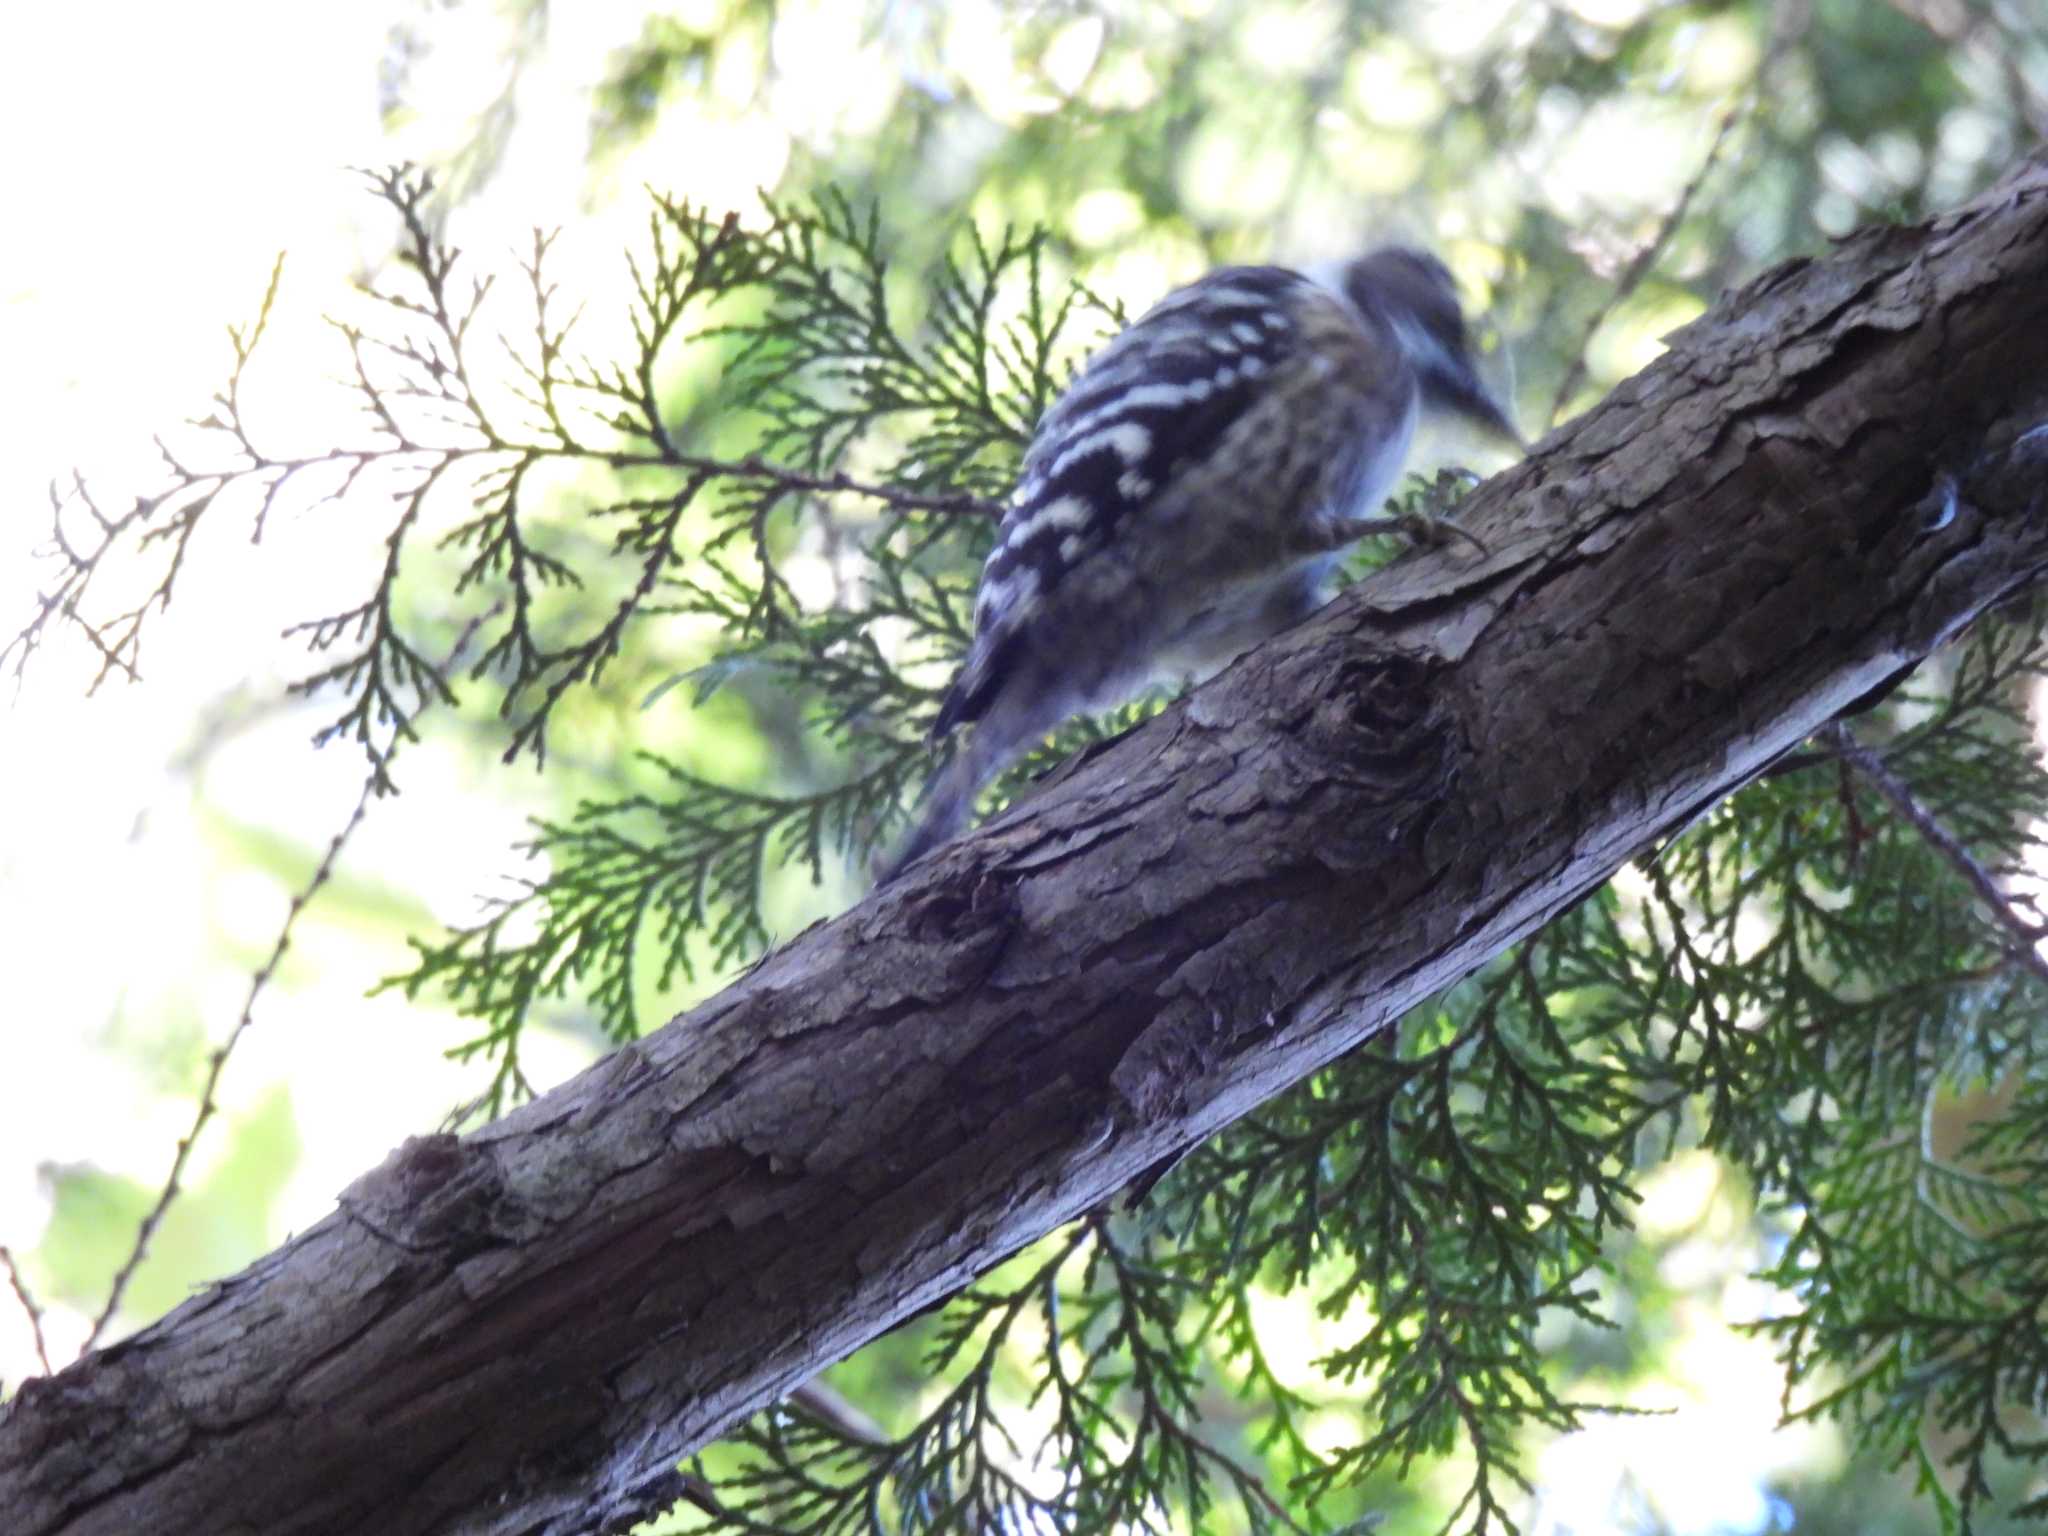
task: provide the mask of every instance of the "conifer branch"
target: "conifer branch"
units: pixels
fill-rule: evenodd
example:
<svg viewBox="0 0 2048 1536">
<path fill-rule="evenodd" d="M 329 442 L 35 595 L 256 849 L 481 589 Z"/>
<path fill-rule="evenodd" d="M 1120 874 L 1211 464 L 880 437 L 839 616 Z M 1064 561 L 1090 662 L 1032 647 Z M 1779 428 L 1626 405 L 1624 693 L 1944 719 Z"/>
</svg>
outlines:
<svg viewBox="0 0 2048 1536">
<path fill-rule="evenodd" d="M 2009 957 L 2044 981 L 2048 981 L 2048 963 L 2039 952 L 2039 945 L 2048 935 L 2048 924 L 2022 917 L 2013 900 L 1961 840 L 1935 817 L 1907 785 L 1877 754 L 1859 742 L 1846 724 L 1837 721 L 1821 734 L 1835 752 L 1859 774 L 1929 843 L 1974 892 L 1996 923 L 2014 937 Z"/>
</svg>

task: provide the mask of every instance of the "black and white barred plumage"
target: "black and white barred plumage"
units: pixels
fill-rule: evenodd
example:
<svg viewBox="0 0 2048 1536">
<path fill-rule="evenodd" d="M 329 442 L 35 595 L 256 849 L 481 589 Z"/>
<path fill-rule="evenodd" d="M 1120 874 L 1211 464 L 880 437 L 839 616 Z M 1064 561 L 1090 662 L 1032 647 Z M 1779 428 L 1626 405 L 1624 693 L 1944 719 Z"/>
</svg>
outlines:
<svg viewBox="0 0 2048 1536">
<path fill-rule="evenodd" d="M 1421 409 L 1452 410 L 1511 438 L 1515 429 L 1477 375 L 1450 273 L 1431 255 L 1397 247 L 1365 256 L 1323 279 L 1281 267 L 1223 268 L 1170 295 L 1098 352 L 1039 424 L 977 594 L 974 641 L 932 727 L 935 739 L 969 723 L 973 734 L 927 788 L 920 823 L 893 858 L 885 878 L 956 832 L 980 788 L 1019 752 L 1077 711 L 1109 709 L 1157 678 L 1208 673 L 1321 605 L 1329 571 L 1346 546 L 1392 522 L 1378 510 L 1399 472 Z"/>
</svg>

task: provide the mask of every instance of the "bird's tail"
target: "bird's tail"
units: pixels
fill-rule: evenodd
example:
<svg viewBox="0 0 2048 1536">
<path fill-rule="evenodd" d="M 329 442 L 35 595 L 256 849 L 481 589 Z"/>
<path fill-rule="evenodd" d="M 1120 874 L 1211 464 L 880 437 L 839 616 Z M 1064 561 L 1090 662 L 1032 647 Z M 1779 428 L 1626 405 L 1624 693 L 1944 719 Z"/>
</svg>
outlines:
<svg viewBox="0 0 2048 1536">
<path fill-rule="evenodd" d="M 1070 696 L 1044 690 L 1033 692 L 1012 688 L 1002 692 L 972 725 L 963 742 L 932 776 L 920 797 L 918 821 L 904 841 L 876 866 L 876 884 L 884 884 L 896 878 L 908 865 L 956 835 L 965 825 L 977 794 L 1027 745 L 1043 737 L 1071 712 L 1075 702 Z"/>
<path fill-rule="evenodd" d="M 879 886 L 893 881 L 906 867 L 954 836 L 966 822 L 974 798 L 994 768 L 981 766 L 972 739 L 931 775 L 918 801 L 918 820 L 908 835 L 875 866 L 875 884 Z M 977 729 L 975 739 L 985 733 Z"/>
</svg>

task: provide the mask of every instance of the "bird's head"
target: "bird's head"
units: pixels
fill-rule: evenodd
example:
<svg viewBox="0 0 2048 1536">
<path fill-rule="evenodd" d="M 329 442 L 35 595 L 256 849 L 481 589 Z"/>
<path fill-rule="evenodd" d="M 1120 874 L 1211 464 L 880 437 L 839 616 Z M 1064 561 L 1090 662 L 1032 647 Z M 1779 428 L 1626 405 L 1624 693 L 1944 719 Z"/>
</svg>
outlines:
<svg viewBox="0 0 2048 1536">
<path fill-rule="evenodd" d="M 1421 395 L 1425 406 L 1458 414 L 1481 428 L 1524 447 L 1528 446 L 1505 409 L 1480 376 L 1453 277 L 1442 261 L 1430 253 L 1407 247 L 1389 247 L 1362 256 L 1343 270 L 1345 294 L 1362 312 L 1379 316 L 1391 326 L 1419 379 Z"/>
</svg>

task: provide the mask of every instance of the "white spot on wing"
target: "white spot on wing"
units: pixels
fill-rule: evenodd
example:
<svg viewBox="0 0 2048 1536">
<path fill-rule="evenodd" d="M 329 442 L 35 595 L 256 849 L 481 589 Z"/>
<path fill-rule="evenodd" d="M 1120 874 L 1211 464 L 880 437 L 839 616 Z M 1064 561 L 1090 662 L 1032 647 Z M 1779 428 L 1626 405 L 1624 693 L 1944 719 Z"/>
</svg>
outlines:
<svg viewBox="0 0 2048 1536">
<path fill-rule="evenodd" d="M 1141 411 L 1168 410 L 1205 399 L 1212 390 L 1211 382 L 1205 378 L 1181 383 L 1150 384 L 1134 386 L 1103 406 L 1102 418 L 1106 420 Z"/>
<path fill-rule="evenodd" d="M 1056 479 L 1076 462 L 1095 453 L 1110 449 L 1126 466 L 1140 462 L 1150 450 L 1152 438 L 1150 428 L 1136 421 L 1121 421 L 1078 438 L 1062 449 L 1047 470 L 1047 477 Z"/>
<path fill-rule="evenodd" d="M 999 577 L 990 577 L 985 575 L 977 592 L 974 610 L 976 629 L 985 628 L 991 615 L 1001 610 L 1007 603 L 1008 591 L 1007 582 Z"/>
<path fill-rule="evenodd" d="M 1091 517 L 1091 507 L 1079 497 L 1069 495 L 1058 498 L 1042 507 L 1033 521 L 1043 526 L 1076 528 L 1085 527 Z"/>
<path fill-rule="evenodd" d="M 1195 300 L 1220 306 L 1265 309 L 1282 300 L 1271 291 L 1239 286 L 1226 282 L 1212 284 L 1198 283 L 1188 291 Z"/>
<path fill-rule="evenodd" d="M 1082 529 L 1091 520 L 1092 510 L 1088 503 L 1078 496 L 1069 495 L 1056 498 L 1044 504 L 1019 521 L 1006 532 L 1003 543 L 1007 547 L 1020 546 L 1033 540 L 1047 529 Z"/>
<path fill-rule="evenodd" d="M 992 620 L 1026 616 L 1036 607 L 1042 583 L 1039 572 L 1031 566 L 1021 566 L 1003 580 L 992 584 L 984 584 L 980 598 L 977 602 L 977 627 L 984 627 Z M 983 617 L 985 606 L 988 618 Z"/>
</svg>

